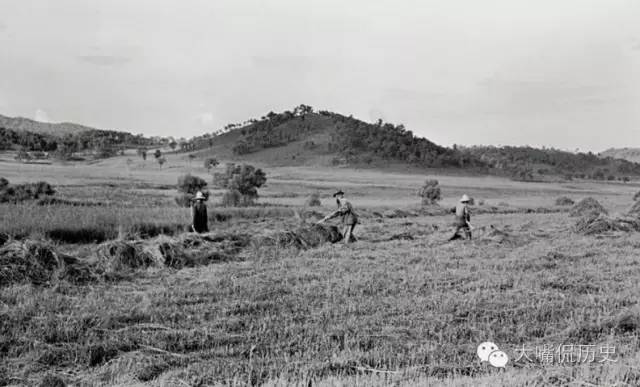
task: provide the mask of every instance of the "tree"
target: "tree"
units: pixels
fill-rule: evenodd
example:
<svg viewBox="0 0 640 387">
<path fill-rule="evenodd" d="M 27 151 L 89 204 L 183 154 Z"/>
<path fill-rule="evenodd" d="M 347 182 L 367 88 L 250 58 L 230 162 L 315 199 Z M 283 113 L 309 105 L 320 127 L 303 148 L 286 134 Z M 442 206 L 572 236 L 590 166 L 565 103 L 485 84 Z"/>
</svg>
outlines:
<svg viewBox="0 0 640 387">
<path fill-rule="evenodd" d="M 217 159 L 212 157 L 210 158 L 206 158 L 204 161 L 204 166 L 208 171 L 210 173 L 212 168 L 213 168 L 220 164 L 219 163 Z"/>
<path fill-rule="evenodd" d="M 159 159 L 162 155 L 161 151 L 158 149 L 156 149 L 154 153 L 154 157 L 157 159 Z"/>
<path fill-rule="evenodd" d="M 176 141 L 172 140 L 169 144 L 170 148 L 173 150 L 175 150 L 178 144 Z"/>
<path fill-rule="evenodd" d="M 422 199 L 422 206 L 428 205 L 432 205 L 437 204 L 438 201 L 441 200 L 441 192 L 438 180 L 432 179 L 427 179 L 424 184 L 419 191 L 418 194 Z"/>
<path fill-rule="evenodd" d="M 248 164 L 238 165 L 229 162 L 224 173 L 215 174 L 215 181 L 221 188 L 225 188 L 227 191 L 223 197 L 223 204 L 228 206 L 249 205 L 253 204 L 258 197 L 258 188 L 265 184 L 267 179 L 265 174 L 261 169 L 257 169 L 253 166 Z"/>
<path fill-rule="evenodd" d="M 144 161 L 146 161 L 147 156 L 147 152 L 146 149 L 142 148 L 138 148 L 137 153 L 140 157 L 141 156 Z"/>
<path fill-rule="evenodd" d="M 165 157 L 159 157 L 158 156 L 157 161 L 159 165 L 161 169 L 163 167 L 161 166 L 167 162 L 165 161 L 167 161 Z"/>
<path fill-rule="evenodd" d="M 182 193 L 185 193 L 195 195 L 199 191 L 206 193 L 202 190 L 207 186 L 207 182 L 203 179 L 199 177 L 189 174 L 178 176 L 177 186 L 177 190 Z"/>
<path fill-rule="evenodd" d="M 188 174 L 179 176 L 177 183 L 177 188 L 179 195 L 175 197 L 175 202 L 182 207 L 189 207 L 195 195 L 198 191 L 202 192 L 206 201 L 209 196 L 209 192 L 204 190 L 208 183 L 202 178 Z"/>
</svg>

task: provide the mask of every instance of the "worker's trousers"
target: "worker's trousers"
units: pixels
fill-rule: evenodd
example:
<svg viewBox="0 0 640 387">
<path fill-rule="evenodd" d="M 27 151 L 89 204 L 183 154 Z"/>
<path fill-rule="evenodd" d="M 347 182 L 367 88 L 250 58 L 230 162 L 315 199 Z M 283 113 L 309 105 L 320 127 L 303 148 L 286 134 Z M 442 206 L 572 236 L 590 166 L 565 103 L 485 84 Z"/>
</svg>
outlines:
<svg viewBox="0 0 640 387">
<path fill-rule="evenodd" d="M 466 224 L 462 225 L 459 224 L 454 227 L 456 227 L 454 232 L 452 236 L 451 236 L 449 240 L 453 240 L 461 238 L 460 232 L 463 231 L 465 235 L 465 239 L 472 239 L 472 236 L 470 227 Z"/>
<path fill-rule="evenodd" d="M 351 243 L 356 241 L 356 239 L 354 235 L 353 236 L 353 231 L 356 225 L 357 224 L 351 224 L 349 225 L 344 225 L 343 230 L 343 240 L 345 244 Z"/>
</svg>

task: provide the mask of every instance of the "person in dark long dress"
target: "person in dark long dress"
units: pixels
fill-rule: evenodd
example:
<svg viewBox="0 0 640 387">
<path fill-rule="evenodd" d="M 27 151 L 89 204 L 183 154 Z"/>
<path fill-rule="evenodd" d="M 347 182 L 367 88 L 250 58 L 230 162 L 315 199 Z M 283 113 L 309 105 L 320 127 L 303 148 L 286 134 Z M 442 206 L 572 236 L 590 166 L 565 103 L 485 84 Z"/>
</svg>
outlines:
<svg viewBox="0 0 640 387">
<path fill-rule="evenodd" d="M 204 233 L 209 231 L 208 227 L 208 223 L 207 208 L 204 202 L 206 199 L 202 192 L 197 192 L 195 199 L 195 203 L 191 207 L 192 223 L 191 227 L 193 232 L 200 233 Z"/>
</svg>

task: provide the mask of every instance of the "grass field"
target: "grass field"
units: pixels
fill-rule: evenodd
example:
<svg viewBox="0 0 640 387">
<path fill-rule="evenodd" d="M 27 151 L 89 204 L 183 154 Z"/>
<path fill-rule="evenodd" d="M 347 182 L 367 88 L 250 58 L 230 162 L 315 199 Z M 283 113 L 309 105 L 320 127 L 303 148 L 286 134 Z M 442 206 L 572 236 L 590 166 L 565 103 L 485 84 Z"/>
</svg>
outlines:
<svg viewBox="0 0 640 387">
<path fill-rule="evenodd" d="M 638 182 L 608 184 L 583 181 L 552 183 L 520 183 L 494 177 L 435 176 L 443 187 L 442 207 L 452 206 L 463 192 L 486 202 L 482 207 L 499 206 L 501 213 L 474 215 L 475 239 L 444 243 L 450 232 L 451 216 L 374 217 L 374 213 L 396 208 L 418 211 L 419 199 L 415 194 L 427 175 L 366 170 L 264 166 L 268 183 L 261 191 L 260 206 L 242 209 L 215 208 L 220 192 L 214 190 L 209 212 L 228 216 L 210 224 L 213 231 L 257 234 L 297 227 L 305 199 L 313 192 L 320 192 L 323 206 L 315 210 L 326 213 L 336 206 L 329 194 L 341 187 L 363 217 L 356 231 L 359 241 L 354 245 L 330 244 L 305 250 L 253 245 L 243 250 L 234 260 L 178 270 L 158 267 L 134 271 L 120 279 L 76 285 L 62 281 L 50 285 L 16 284 L 0 288 L 0 382 L 11 385 L 37 385 L 46 377 L 56 377 L 75 385 L 146 385 L 169 386 L 239 385 L 438 385 L 455 386 L 638 385 L 640 381 L 640 308 L 636 296 L 640 291 L 640 234 L 616 232 L 587 236 L 574 232 L 575 219 L 564 213 L 506 213 L 508 208 L 556 208 L 553 203 L 559 195 L 578 199 L 592 195 L 613 213 L 629 210 Z M 157 232 L 179 235 L 188 221 L 188 211 L 173 204 L 176 178 L 187 171 L 206 178 L 207 174 L 200 164 L 172 154 L 163 169 L 153 162 L 123 157 L 92 164 L 40 165 L 0 162 L 0 175 L 14 182 L 45 180 L 55 185 L 61 199 L 100 203 L 94 206 L 1 205 L 0 231 L 23 238 L 46 240 L 62 252 L 90 257 L 97 243 L 131 233 L 139 237 L 144 224 L 152 242 Z M 596 347 L 593 362 L 546 362 L 533 356 L 535 348 L 579 345 Z M 495 342 L 512 359 L 503 370 L 478 362 L 476 346 L 487 340 Z M 522 346 L 531 349 L 528 358 L 515 361 Z M 616 348 L 609 362 L 599 349 Z"/>
</svg>

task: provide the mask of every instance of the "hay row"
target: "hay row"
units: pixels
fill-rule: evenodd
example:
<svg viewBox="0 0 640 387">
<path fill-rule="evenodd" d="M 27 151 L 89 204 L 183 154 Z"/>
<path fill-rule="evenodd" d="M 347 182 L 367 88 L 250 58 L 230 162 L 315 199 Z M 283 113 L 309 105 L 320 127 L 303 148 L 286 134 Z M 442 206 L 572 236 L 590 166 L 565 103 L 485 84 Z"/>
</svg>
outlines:
<svg viewBox="0 0 640 387">
<path fill-rule="evenodd" d="M 343 237 L 336 226 L 330 225 L 323 225 L 316 224 L 308 226 L 302 226 L 295 230 L 280 231 L 272 233 L 256 238 L 255 243 L 261 246 L 276 246 L 282 248 L 293 247 L 303 249 L 313 248 L 325 243 L 335 243 L 341 241 Z"/>
<path fill-rule="evenodd" d="M 54 246 L 41 241 L 12 241 L 7 239 L 0 248 L 0 287 L 18 283 L 30 283 L 38 285 L 49 285 L 62 279 L 75 284 L 83 284 L 108 279 L 118 278 L 127 273 L 151 267 L 164 267 L 177 269 L 199 266 L 236 259 L 238 254 L 249 245 L 254 244 L 275 245 L 281 247 L 311 248 L 326 243 L 334 243 L 343 239 L 336 226 L 314 225 L 291 231 L 282 231 L 266 236 L 253 238 L 247 234 L 223 233 L 195 234 L 183 234 L 174 238 L 163 236 L 150 240 L 118 240 L 105 242 L 97 246 L 93 256 L 86 259 L 81 259 L 56 252 Z"/>
<path fill-rule="evenodd" d="M 604 214 L 604 215 L 608 214 L 607 210 L 595 199 L 591 197 L 588 197 L 583 199 L 574 205 L 571 209 L 569 216 L 574 217 L 582 217 L 587 216 L 592 217 Z"/>
<path fill-rule="evenodd" d="M 575 226 L 575 231 L 587 235 L 599 234 L 614 231 L 620 231 L 627 232 L 640 231 L 640 219 L 631 217 L 618 217 L 614 218 L 604 214 L 602 214 L 595 216 L 585 216 L 578 220 Z"/>
</svg>

